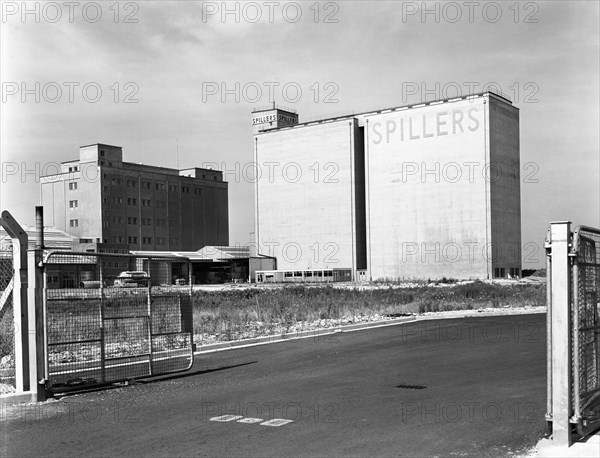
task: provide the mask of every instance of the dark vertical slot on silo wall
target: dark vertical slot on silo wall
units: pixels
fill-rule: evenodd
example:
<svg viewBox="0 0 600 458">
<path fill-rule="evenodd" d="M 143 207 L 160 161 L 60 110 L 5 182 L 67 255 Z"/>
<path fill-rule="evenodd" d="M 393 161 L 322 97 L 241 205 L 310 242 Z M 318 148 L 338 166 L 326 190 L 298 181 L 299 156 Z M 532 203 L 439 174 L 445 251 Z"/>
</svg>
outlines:
<svg viewBox="0 0 600 458">
<path fill-rule="evenodd" d="M 366 225 L 366 209 L 365 186 L 365 163 L 364 140 L 364 127 L 357 126 L 354 130 L 355 134 L 354 147 L 355 191 L 355 213 L 356 235 L 356 269 L 367 269 Z"/>
</svg>

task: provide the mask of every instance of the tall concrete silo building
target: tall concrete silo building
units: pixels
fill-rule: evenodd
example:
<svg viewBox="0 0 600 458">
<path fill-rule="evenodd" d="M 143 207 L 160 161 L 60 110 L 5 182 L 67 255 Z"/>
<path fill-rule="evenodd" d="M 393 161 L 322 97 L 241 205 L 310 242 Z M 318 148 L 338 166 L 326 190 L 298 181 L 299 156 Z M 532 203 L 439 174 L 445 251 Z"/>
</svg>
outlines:
<svg viewBox="0 0 600 458">
<path fill-rule="evenodd" d="M 259 173 L 255 189 L 256 240 L 261 253 L 277 257 L 278 269 L 293 270 L 332 268 L 351 268 L 353 278 L 391 279 L 490 278 L 521 275 L 519 110 L 507 99 L 489 91 L 458 98 L 379 110 L 311 122 L 254 128 L 254 154 Z"/>
</svg>

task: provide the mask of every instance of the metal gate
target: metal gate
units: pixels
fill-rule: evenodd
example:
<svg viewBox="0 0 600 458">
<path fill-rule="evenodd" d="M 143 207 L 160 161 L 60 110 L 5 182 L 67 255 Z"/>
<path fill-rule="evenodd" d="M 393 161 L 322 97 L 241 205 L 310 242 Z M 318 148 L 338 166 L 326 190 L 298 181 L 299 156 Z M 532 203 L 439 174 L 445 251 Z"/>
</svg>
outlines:
<svg viewBox="0 0 600 458">
<path fill-rule="evenodd" d="M 1 246 L 4 240 L 0 239 L 0 395 L 10 391 L 14 391 L 15 385 L 15 330 L 13 301 L 14 279 L 13 254 L 11 245 L 10 250 L 6 250 Z"/>
<path fill-rule="evenodd" d="M 600 426 L 600 230 L 588 227 L 580 226 L 573 233 L 573 253 L 574 257 L 573 268 L 572 320 L 573 332 L 572 342 L 573 366 L 573 403 L 574 413 L 573 420 L 578 426 L 579 433 L 583 434 Z"/>
<path fill-rule="evenodd" d="M 585 436 L 600 426 L 600 229 L 583 226 L 577 227 L 573 233 L 570 229 L 570 222 L 558 222 L 551 225 L 546 245 L 547 251 L 547 277 L 548 393 L 547 419 L 552 430 L 553 440 L 562 445 L 571 445 L 574 431 L 580 436 Z"/>
<path fill-rule="evenodd" d="M 191 294 L 192 290 L 191 262 L 186 257 L 147 257 L 121 254 L 50 252 L 44 258 L 44 302 L 46 357 L 46 389 L 54 392 L 187 370 L 193 365 L 193 331 Z"/>
</svg>

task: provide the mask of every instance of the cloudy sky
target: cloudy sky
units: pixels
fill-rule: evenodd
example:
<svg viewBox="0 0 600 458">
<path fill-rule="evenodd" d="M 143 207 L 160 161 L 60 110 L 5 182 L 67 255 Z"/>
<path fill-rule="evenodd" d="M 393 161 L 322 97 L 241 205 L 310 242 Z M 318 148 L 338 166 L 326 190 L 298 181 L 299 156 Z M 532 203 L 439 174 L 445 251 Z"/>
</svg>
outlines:
<svg viewBox="0 0 600 458">
<path fill-rule="evenodd" d="M 598 1 L 474 2 L 429 2 L 419 11 L 420 2 L 383 1 L 291 2 L 200 2 L 189 1 L 77 2 L 72 7 L 62 2 L 28 2 L 26 15 L 22 2 L 2 2 L 1 73 L 2 84 L 1 143 L 2 176 L 0 206 L 11 211 L 22 224 L 33 224 L 35 204 L 39 204 L 39 174 L 55 163 L 77 158 L 79 146 L 96 142 L 123 146 L 126 161 L 181 168 L 217 163 L 231 171 L 225 175 L 230 184 L 230 243 L 247 243 L 253 227 L 253 186 L 240 171 L 252 161 L 251 109 L 270 104 L 269 86 L 277 102 L 297 110 L 301 120 L 454 96 L 457 86 L 467 93 L 493 83 L 520 108 L 523 244 L 532 243 L 523 253 L 543 264 L 543 240 L 549 220 L 570 220 L 577 224 L 600 226 L 599 79 L 599 5 Z"/>
</svg>

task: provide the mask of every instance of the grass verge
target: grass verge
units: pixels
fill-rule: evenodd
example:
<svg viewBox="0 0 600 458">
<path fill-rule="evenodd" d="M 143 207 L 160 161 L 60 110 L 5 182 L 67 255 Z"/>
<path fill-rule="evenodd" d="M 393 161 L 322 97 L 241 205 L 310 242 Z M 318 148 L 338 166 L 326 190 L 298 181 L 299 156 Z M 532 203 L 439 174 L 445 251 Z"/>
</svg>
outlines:
<svg viewBox="0 0 600 458">
<path fill-rule="evenodd" d="M 198 344 L 234 340 L 276 334 L 284 334 L 328 325 L 332 320 L 340 324 L 354 323 L 392 316 L 415 315 L 430 312 L 457 310 L 473 310 L 487 308 L 499 308 L 544 306 L 546 302 L 545 284 L 506 284 L 486 283 L 477 281 L 468 283 L 420 285 L 403 288 L 381 287 L 375 289 L 341 288 L 330 286 L 313 286 L 297 285 L 265 289 L 257 288 L 223 291 L 193 291 L 193 301 L 194 333 Z"/>
</svg>

